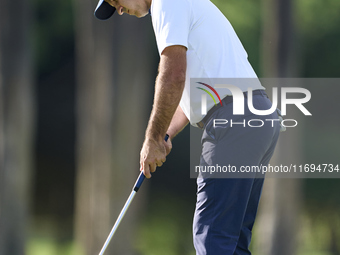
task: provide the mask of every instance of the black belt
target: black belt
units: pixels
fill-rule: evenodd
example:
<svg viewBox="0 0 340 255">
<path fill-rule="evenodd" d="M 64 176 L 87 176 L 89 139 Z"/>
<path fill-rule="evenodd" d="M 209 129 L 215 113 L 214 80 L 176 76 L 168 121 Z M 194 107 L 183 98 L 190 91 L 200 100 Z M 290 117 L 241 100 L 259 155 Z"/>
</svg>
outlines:
<svg viewBox="0 0 340 255">
<path fill-rule="evenodd" d="M 196 123 L 196 124 L 199 128 L 204 129 L 205 125 L 210 118 L 213 113 L 221 107 L 222 107 L 221 104 L 216 104 L 209 110 L 207 114 L 200 122 Z M 226 105 L 233 102 L 233 96 L 228 95 L 221 100 L 224 106 L 225 105 Z M 263 95 L 267 97 L 268 97 L 264 90 L 256 90 L 252 91 L 253 96 L 254 95 Z M 247 93 L 249 92 L 243 92 L 244 96 L 247 97 Z"/>
</svg>

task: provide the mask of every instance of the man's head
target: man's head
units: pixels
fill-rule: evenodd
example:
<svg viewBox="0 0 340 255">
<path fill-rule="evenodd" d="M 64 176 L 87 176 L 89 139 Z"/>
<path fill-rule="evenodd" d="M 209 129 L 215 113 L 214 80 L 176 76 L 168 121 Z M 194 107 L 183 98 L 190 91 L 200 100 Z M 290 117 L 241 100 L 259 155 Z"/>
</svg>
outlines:
<svg viewBox="0 0 340 255">
<path fill-rule="evenodd" d="M 99 19 L 104 20 L 110 18 L 117 9 L 118 14 L 121 15 L 124 13 L 126 13 L 130 15 L 133 15 L 139 18 L 147 15 L 151 6 L 151 0 L 99 0 L 98 4 L 95 11 L 95 16 Z"/>
</svg>

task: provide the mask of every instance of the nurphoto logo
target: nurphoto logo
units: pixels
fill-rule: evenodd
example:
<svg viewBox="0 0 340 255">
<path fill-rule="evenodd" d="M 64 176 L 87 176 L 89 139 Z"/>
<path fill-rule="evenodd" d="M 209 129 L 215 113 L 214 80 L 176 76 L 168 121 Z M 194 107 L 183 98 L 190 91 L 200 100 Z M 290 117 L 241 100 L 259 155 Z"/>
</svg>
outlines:
<svg viewBox="0 0 340 255">
<path fill-rule="evenodd" d="M 282 87 L 279 91 L 277 87 L 273 87 L 272 92 L 272 105 L 270 109 L 264 110 L 260 110 L 256 109 L 253 105 L 253 97 L 248 95 L 247 100 L 247 105 L 250 111 L 255 115 L 262 116 L 271 114 L 278 109 L 278 101 L 279 93 L 280 91 L 281 99 L 281 111 L 279 111 L 279 115 L 283 116 L 287 115 L 287 105 L 294 105 L 306 116 L 313 116 L 306 108 L 303 104 L 309 102 L 311 98 L 311 94 L 310 91 L 304 88 L 296 87 Z M 232 98 L 233 96 L 233 115 L 244 115 L 244 92 L 238 87 L 234 85 L 226 84 L 217 84 L 213 87 L 205 83 L 197 82 L 197 83 L 202 85 L 206 88 L 195 87 L 207 93 L 201 94 L 201 115 L 204 116 L 207 114 L 207 94 L 211 97 L 215 104 L 218 105 L 217 98 L 221 106 L 223 105 L 221 99 L 219 95 L 215 89 L 228 89 L 231 93 Z M 272 126 L 274 126 L 274 121 L 280 121 L 282 126 L 287 127 L 293 127 L 297 126 L 298 122 L 293 119 L 266 119 L 266 121 L 272 122 Z M 248 126 L 253 127 L 260 127 L 264 125 L 264 121 L 258 119 L 248 120 Z M 214 119 L 214 128 L 217 125 L 227 124 L 229 120 L 219 119 Z M 300 98 L 286 98 L 289 93 L 300 94 L 304 96 Z M 252 96 L 252 88 L 248 88 L 248 94 Z M 260 122 L 260 125 L 253 125 L 249 123 Z M 287 122 L 293 122 L 293 125 L 288 125 Z M 214 95 L 211 93 L 213 91 Z M 245 121 L 243 124 L 245 125 Z"/>
</svg>

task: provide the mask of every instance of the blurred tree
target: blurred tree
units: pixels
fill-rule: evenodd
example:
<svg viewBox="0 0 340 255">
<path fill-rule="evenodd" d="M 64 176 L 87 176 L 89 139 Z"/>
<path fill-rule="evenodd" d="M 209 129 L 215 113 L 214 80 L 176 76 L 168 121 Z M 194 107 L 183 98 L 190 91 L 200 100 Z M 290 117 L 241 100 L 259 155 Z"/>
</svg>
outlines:
<svg viewBox="0 0 340 255">
<path fill-rule="evenodd" d="M 297 235 L 300 212 L 301 196 L 301 179 L 290 179 L 266 178 L 257 226 L 258 239 L 256 244 L 257 254 L 266 255 L 292 255 L 297 253 Z M 262 73 L 264 77 L 294 77 L 298 72 L 296 65 L 295 39 L 293 9 L 291 0 L 262 0 L 262 18 L 263 22 L 262 29 Z M 282 133 L 276 148 L 276 152 L 271 162 L 271 165 L 284 165 L 297 164 L 302 161 L 300 131 L 303 123 L 299 120 L 299 128 L 288 128 L 287 132 Z M 275 87 L 281 87 L 281 79 L 271 86 Z M 291 113 L 289 117 L 295 119 Z M 288 86 L 283 83 L 282 86 Z"/>
<path fill-rule="evenodd" d="M 138 20 L 132 17 L 113 17 L 107 21 L 96 20 L 93 15 L 93 0 L 82 1 L 76 0 L 76 41 L 77 63 L 77 109 L 78 113 L 77 156 L 76 224 L 76 240 L 86 254 L 94 254 L 98 253 L 126 200 L 139 173 L 139 152 L 144 136 L 144 129 L 147 123 L 147 113 L 151 105 L 150 93 L 154 84 L 154 72 L 152 71 L 154 54 L 151 50 L 154 45 L 150 44 L 152 27 L 149 18 Z M 140 215 L 141 196 L 138 200 L 131 206 L 109 248 L 117 254 L 125 255 L 133 253 L 134 234 L 137 227 L 136 217 Z"/>
<path fill-rule="evenodd" d="M 340 72 L 339 65 L 340 47 L 338 47 L 340 39 L 340 31 L 339 27 L 340 21 L 340 1 L 336 0 L 327 0 L 323 1 L 315 0 L 299 0 L 293 2 L 298 12 L 298 21 L 296 24 L 299 34 L 299 39 L 303 44 L 299 49 L 299 54 L 301 57 L 301 70 L 304 77 L 340 77 Z"/>
<path fill-rule="evenodd" d="M 110 23 L 103 23 L 99 26 L 92 15 L 93 7 L 93 1 L 75 1 L 76 6 L 75 10 L 76 38 L 77 92 L 77 154 L 76 213 L 75 224 L 77 244 L 84 250 L 84 254 L 95 254 L 99 252 L 100 246 L 105 239 L 111 222 L 110 217 L 110 192 L 112 181 L 112 133 L 111 129 L 112 121 L 112 93 L 113 75 L 112 50 L 113 43 L 111 34 L 105 31 Z"/>
<path fill-rule="evenodd" d="M 34 113 L 33 94 L 32 59 L 30 39 L 31 24 L 31 10 L 28 1 L 8 0 L 2 0 L 0 3 L 0 254 L 9 255 L 20 255 L 25 254 L 25 247 L 30 200 L 33 142 Z"/>
<path fill-rule="evenodd" d="M 31 37 L 34 48 L 34 63 L 36 71 L 36 80 L 35 84 L 37 113 L 35 148 L 35 167 L 32 210 L 33 214 L 30 245 L 37 240 L 41 241 L 41 236 L 56 243 L 56 248 L 61 249 L 70 242 L 73 237 L 74 203 L 75 163 L 75 71 L 73 12 L 73 2 L 69 0 L 35 0 L 30 2 L 34 7 L 33 33 Z M 58 250 L 58 254 L 65 253 Z"/>
</svg>

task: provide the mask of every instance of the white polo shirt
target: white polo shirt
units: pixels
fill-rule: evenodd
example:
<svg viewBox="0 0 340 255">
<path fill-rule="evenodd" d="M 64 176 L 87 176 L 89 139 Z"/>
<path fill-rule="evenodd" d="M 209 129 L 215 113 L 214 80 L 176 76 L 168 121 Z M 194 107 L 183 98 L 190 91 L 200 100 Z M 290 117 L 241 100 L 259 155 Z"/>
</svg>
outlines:
<svg viewBox="0 0 340 255">
<path fill-rule="evenodd" d="M 257 76 L 250 64 L 247 58 L 247 54 L 230 23 L 214 4 L 207 0 L 152 0 L 151 9 L 152 22 L 157 43 L 158 49 L 160 55 L 167 46 L 180 45 L 187 47 L 187 66 L 185 88 L 180 102 L 180 106 L 192 125 L 199 122 L 204 116 L 201 115 L 201 97 L 202 91 L 197 89 L 190 89 L 190 78 L 206 78 L 210 79 L 217 78 L 256 78 Z M 246 86 L 239 86 L 242 91 L 246 91 L 250 86 L 253 90 L 260 89 L 265 89 L 260 84 L 252 82 Z M 218 92 L 221 98 L 231 94 L 227 89 L 223 89 Z M 214 105 L 214 101 L 210 100 L 206 102 L 208 111 Z M 215 84 L 208 84 L 213 87 Z"/>
</svg>

